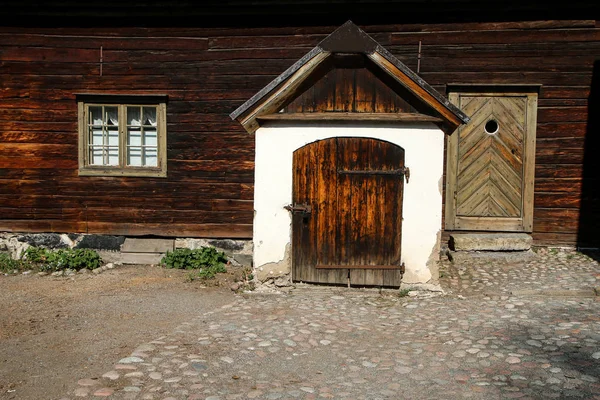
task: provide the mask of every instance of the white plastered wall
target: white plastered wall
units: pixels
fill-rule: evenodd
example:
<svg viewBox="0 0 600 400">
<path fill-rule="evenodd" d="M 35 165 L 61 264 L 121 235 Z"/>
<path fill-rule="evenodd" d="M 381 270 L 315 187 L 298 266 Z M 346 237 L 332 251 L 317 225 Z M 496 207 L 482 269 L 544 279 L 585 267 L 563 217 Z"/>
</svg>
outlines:
<svg viewBox="0 0 600 400">
<path fill-rule="evenodd" d="M 401 255 L 406 268 L 403 283 L 427 283 L 432 277 L 430 267 L 439 253 L 441 223 L 444 134 L 435 124 L 398 124 L 394 125 L 343 123 L 312 123 L 299 125 L 280 122 L 273 122 L 260 128 L 256 132 L 255 192 L 254 197 L 254 230 L 253 234 L 254 250 L 253 258 L 256 275 L 261 280 L 289 275 L 291 270 L 291 214 L 282 207 L 292 203 L 292 172 L 293 152 L 309 143 L 333 137 L 362 137 L 379 139 L 396 144 L 405 150 L 405 165 L 410 168 L 410 182 L 404 185 Z"/>
</svg>

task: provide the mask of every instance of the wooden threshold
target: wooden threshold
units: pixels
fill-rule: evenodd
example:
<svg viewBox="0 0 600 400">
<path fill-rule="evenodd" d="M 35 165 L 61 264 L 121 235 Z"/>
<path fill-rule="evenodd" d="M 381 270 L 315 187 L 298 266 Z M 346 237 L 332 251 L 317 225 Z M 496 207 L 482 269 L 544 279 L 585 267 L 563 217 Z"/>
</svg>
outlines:
<svg viewBox="0 0 600 400">
<path fill-rule="evenodd" d="M 396 265 L 316 265 L 316 269 L 364 269 L 379 270 L 383 269 L 386 270 L 390 270 L 394 269 L 401 270 L 403 267 Z"/>
<path fill-rule="evenodd" d="M 316 113 L 275 113 L 258 116 L 258 120 L 310 121 L 378 121 L 383 122 L 387 121 L 418 122 L 432 122 L 436 123 L 443 122 L 443 119 L 419 113 L 372 113 L 318 112 Z"/>
</svg>

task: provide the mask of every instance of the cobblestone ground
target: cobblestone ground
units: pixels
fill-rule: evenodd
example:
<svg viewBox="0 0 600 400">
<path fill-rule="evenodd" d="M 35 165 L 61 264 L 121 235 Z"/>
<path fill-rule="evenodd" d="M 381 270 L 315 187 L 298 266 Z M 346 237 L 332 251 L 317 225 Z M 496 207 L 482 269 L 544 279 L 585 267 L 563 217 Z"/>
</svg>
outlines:
<svg viewBox="0 0 600 400">
<path fill-rule="evenodd" d="M 101 376 L 74 382 L 74 390 L 63 399 L 94 398 L 133 399 L 425 399 L 600 399 L 600 302 L 594 292 L 600 281 L 600 265 L 592 259 L 575 252 L 540 252 L 537 259 L 525 265 L 479 265 L 466 267 L 443 263 L 440 268 L 443 293 L 424 293 L 400 297 L 399 292 L 299 286 L 287 294 L 239 294 L 233 303 L 192 319 L 169 334 L 140 345 L 129 357 L 116 361 L 114 369 Z"/>
</svg>

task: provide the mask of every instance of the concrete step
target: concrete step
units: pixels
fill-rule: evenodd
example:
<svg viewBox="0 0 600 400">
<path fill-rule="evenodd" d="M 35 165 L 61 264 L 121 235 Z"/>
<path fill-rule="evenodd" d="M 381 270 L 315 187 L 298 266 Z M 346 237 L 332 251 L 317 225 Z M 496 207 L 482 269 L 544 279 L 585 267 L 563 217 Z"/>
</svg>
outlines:
<svg viewBox="0 0 600 400">
<path fill-rule="evenodd" d="M 113 251 L 98 250 L 98 253 L 102 259 L 105 264 L 110 262 L 122 264 L 159 264 L 161 259 L 165 255 L 161 253 L 125 253 Z"/>
<path fill-rule="evenodd" d="M 126 238 L 121 248 L 121 253 L 164 253 L 167 251 L 173 251 L 175 242 L 174 239 L 158 239 L 136 238 Z"/>
<path fill-rule="evenodd" d="M 536 257 L 536 254 L 530 250 L 524 251 L 448 251 L 448 257 L 452 262 L 461 264 L 475 262 L 479 263 L 484 262 L 521 263 L 530 261 Z"/>
<path fill-rule="evenodd" d="M 449 248 L 456 251 L 525 251 L 531 249 L 532 239 L 530 235 L 523 233 L 462 233 L 458 234 L 450 234 Z"/>
<path fill-rule="evenodd" d="M 159 264 L 164 254 L 158 253 L 136 253 L 130 252 L 132 253 L 121 253 L 121 262 L 124 264 Z"/>
</svg>

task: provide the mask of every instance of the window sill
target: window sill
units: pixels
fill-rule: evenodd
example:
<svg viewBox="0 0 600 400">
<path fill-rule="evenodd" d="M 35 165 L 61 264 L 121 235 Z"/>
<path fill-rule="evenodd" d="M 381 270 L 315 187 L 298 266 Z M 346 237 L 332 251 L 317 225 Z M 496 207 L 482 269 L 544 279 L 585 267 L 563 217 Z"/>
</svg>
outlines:
<svg viewBox="0 0 600 400">
<path fill-rule="evenodd" d="M 153 169 L 139 168 L 129 168 L 125 169 L 121 168 L 93 168 L 89 167 L 84 169 L 79 169 L 79 176 L 85 176 L 128 177 L 148 177 L 163 178 L 167 177 L 167 171 L 157 168 Z"/>
</svg>

